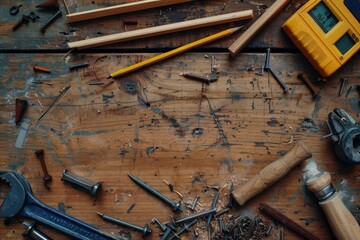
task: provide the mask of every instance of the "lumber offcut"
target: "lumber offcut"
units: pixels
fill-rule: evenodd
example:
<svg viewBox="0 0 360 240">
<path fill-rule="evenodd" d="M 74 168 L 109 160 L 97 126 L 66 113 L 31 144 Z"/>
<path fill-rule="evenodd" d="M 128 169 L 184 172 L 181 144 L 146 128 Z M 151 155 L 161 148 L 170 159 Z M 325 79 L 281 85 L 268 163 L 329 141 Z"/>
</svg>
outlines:
<svg viewBox="0 0 360 240">
<path fill-rule="evenodd" d="M 215 16 L 186 21 L 164 25 L 143 29 L 136 30 L 109 35 L 78 41 L 68 43 L 68 47 L 71 48 L 83 49 L 92 47 L 96 47 L 105 45 L 110 44 L 143 38 L 155 36 L 187 30 L 210 26 L 253 18 L 253 10 L 247 10 Z"/>
<path fill-rule="evenodd" d="M 124 13 L 137 11 L 142 10 L 159 7 L 166 6 L 174 4 L 190 2 L 195 0 L 144 0 L 136 2 L 129 3 L 98 9 L 69 14 L 67 15 L 67 19 L 68 23 L 71 23 L 98 18 L 108 16 Z"/>
<path fill-rule="evenodd" d="M 287 5 L 290 1 L 291 0 L 276 0 L 265 12 L 244 32 L 243 33 L 228 49 L 229 53 L 233 56 L 240 52 L 243 47 L 265 26 L 268 22 L 280 12 L 283 7 Z"/>
</svg>

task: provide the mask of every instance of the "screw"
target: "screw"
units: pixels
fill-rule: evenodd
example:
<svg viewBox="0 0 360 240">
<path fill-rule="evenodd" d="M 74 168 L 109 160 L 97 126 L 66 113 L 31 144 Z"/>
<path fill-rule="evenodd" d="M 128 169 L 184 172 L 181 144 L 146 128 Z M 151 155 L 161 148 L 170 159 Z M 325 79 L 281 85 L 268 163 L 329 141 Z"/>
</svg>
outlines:
<svg viewBox="0 0 360 240">
<path fill-rule="evenodd" d="M 25 15 L 22 15 L 21 19 L 14 25 L 12 29 L 14 30 L 12 31 L 14 31 L 20 27 L 23 23 L 28 23 L 29 21 L 29 17 Z"/>
<path fill-rule="evenodd" d="M 171 240 L 175 238 L 175 237 L 178 238 L 178 236 L 179 236 L 190 229 L 193 225 L 197 223 L 197 219 L 194 219 L 193 221 L 188 224 L 185 224 L 184 227 L 175 234 L 168 240 Z"/>
<path fill-rule="evenodd" d="M 213 208 L 213 209 L 206 211 L 195 214 L 178 220 L 176 220 L 173 222 L 177 225 L 194 219 L 204 216 L 215 213 L 216 212 L 216 208 Z"/>
<path fill-rule="evenodd" d="M 285 93 L 288 91 L 288 87 L 284 81 L 270 68 L 266 69 L 271 73 L 274 78 L 279 84 L 282 88 Z"/>
<path fill-rule="evenodd" d="M 64 181 L 68 182 L 72 184 L 76 187 L 81 187 L 79 188 L 84 189 L 89 192 L 92 196 L 96 197 L 96 196 L 101 188 L 102 184 L 102 183 L 99 182 L 93 183 L 87 180 L 80 177 L 74 175 L 68 172 L 67 169 L 64 169 L 62 175 L 61 180 Z"/>
<path fill-rule="evenodd" d="M 271 49 L 269 48 L 267 48 L 267 51 L 266 56 L 264 69 L 267 70 L 270 68 L 270 55 Z"/>
<path fill-rule="evenodd" d="M 198 194 L 193 201 L 193 202 L 191 206 L 191 210 L 194 211 L 195 209 L 195 207 L 200 197 Z"/>
<path fill-rule="evenodd" d="M 217 80 L 218 78 L 217 74 L 213 73 L 212 72 L 210 76 L 202 76 L 197 74 L 189 73 L 183 73 L 180 75 L 186 78 L 199 81 L 204 82 L 208 84 Z"/>
<path fill-rule="evenodd" d="M 143 233 L 143 236 L 145 236 L 152 233 L 152 231 L 147 224 L 143 227 L 138 226 L 133 224 L 131 224 L 122 220 L 106 215 L 102 213 L 97 212 L 97 214 L 105 220 L 115 223 L 119 225 L 127 227 Z"/>
<path fill-rule="evenodd" d="M 181 201 L 177 203 L 168 198 L 146 184 L 137 178 L 129 174 L 127 175 L 137 184 L 158 198 L 162 200 L 171 206 L 173 211 L 177 211 L 178 210 L 182 211 L 181 205 Z"/>
<path fill-rule="evenodd" d="M 313 98 L 315 98 L 319 95 L 320 91 L 316 86 L 314 86 L 308 77 L 305 73 L 300 73 L 298 76 L 298 78 L 302 80 L 308 88 L 309 88 L 313 95 Z"/>
<path fill-rule="evenodd" d="M 51 72 L 50 69 L 42 67 L 39 66 L 35 64 L 33 68 L 34 71 L 39 71 L 49 73 Z"/>
<path fill-rule="evenodd" d="M 341 96 L 343 92 L 346 82 L 347 84 L 348 79 L 346 78 L 341 78 L 341 85 L 339 91 L 338 96 Z"/>
<path fill-rule="evenodd" d="M 221 210 L 220 211 L 215 213 L 214 216 L 216 218 L 222 215 L 230 210 L 230 208 L 226 208 Z"/>
<path fill-rule="evenodd" d="M 50 240 L 52 239 L 48 237 L 43 233 L 39 231 L 39 230 L 35 228 L 35 222 L 30 223 L 26 221 L 25 220 L 22 224 L 26 227 L 26 229 L 24 233 L 22 233 L 22 235 L 24 238 L 29 237 L 32 239 L 37 240 Z"/>
<path fill-rule="evenodd" d="M 157 218 L 153 218 L 151 221 L 152 224 L 155 224 L 156 223 L 160 228 L 163 232 L 166 231 L 167 227 L 165 225 L 161 224 L 161 223 Z"/>
<path fill-rule="evenodd" d="M 267 48 L 267 50 L 265 62 L 264 70 L 271 73 L 271 74 L 279 84 L 282 88 L 285 93 L 288 91 L 288 87 L 284 81 L 270 68 L 270 55 L 271 49 L 269 48 Z"/>
<path fill-rule="evenodd" d="M 264 74 L 264 68 L 266 67 L 262 66 L 258 69 L 260 70 L 256 73 L 254 74 L 256 75 L 263 76 Z"/>
<path fill-rule="evenodd" d="M 211 208 L 212 209 L 214 209 L 215 208 L 216 210 L 216 206 L 220 195 L 220 191 L 219 193 L 218 191 L 214 198 Z M 212 217 L 214 215 L 210 214 L 207 219 L 206 224 L 206 225 L 204 226 L 209 227 L 210 221 L 211 223 Z"/>
<path fill-rule="evenodd" d="M 95 85 L 103 85 L 106 83 L 102 82 L 88 82 L 88 85 L 92 86 Z"/>
<path fill-rule="evenodd" d="M 225 226 L 224 219 L 223 218 L 219 218 L 218 222 L 219 221 L 220 232 L 221 230 L 222 234 L 225 230 Z"/>
<path fill-rule="evenodd" d="M 85 67 L 89 66 L 89 63 L 88 62 L 84 62 L 84 63 L 77 64 L 70 66 L 69 67 L 70 72 L 71 71 L 76 69 Z"/>
<path fill-rule="evenodd" d="M 46 28 L 58 17 L 62 15 L 62 14 L 61 10 L 58 10 L 55 14 L 42 25 L 40 27 L 41 32 L 45 32 Z"/>
<path fill-rule="evenodd" d="M 43 179 L 45 187 L 48 189 L 50 189 L 50 186 L 49 188 L 48 183 L 52 181 L 52 176 L 48 173 L 44 158 L 44 151 L 42 150 L 36 150 L 35 153 L 36 157 L 40 160 L 41 166 L 43 170 L 44 175 Z"/>
<path fill-rule="evenodd" d="M 171 223 L 169 223 L 167 228 L 166 230 L 160 239 L 161 240 L 166 240 L 168 236 L 169 236 L 172 231 L 176 231 L 176 227 Z"/>
<path fill-rule="evenodd" d="M 271 230 L 272 230 L 272 226 L 270 225 L 269 224 L 267 231 L 264 233 L 267 235 L 269 235 Z"/>
</svg>

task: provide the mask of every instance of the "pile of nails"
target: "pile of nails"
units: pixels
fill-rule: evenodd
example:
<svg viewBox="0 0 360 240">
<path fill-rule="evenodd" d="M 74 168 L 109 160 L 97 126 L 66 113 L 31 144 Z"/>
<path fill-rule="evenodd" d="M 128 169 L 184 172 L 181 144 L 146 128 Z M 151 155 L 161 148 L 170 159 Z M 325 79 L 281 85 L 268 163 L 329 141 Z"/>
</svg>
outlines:
<svg viewBox="0 0 360 240">
<path fill-rule="evenodd" d="M 257 240 L 265 238 L 269 236 L 272 229 L 272 226 L 268 223 L 263 222 L 263 220 L 257 217 L 253 219 L 247 217 L 240 216 L 230 219 L 229 223 L 225 225 L 224 229 L 220 230 L 221 231 L 214 232 L 212 239 L 215 240 L 247 240 L 251 239 L 253 240 Z"/>
</svg>

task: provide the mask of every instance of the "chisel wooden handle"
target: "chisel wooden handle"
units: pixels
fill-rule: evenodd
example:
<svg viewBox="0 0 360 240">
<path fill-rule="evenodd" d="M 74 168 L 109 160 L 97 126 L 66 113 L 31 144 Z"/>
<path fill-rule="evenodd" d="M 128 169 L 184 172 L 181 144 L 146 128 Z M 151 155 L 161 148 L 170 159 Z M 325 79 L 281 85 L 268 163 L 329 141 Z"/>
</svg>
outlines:
<svg viewBox="0 0 360 240">
<path fill-rule="evenodd" d="M 242 205 L 248 200 L 265 189 L 269 186 L 277 181 L 285 175 L 291 169 L 296 165 L 302 161 L 311 157 L 312 154 L 309 148 L 303 143 L 299 142 L 284 156 L 262 169 L 258 174 L 251 178 L 248 182 L 234 190 L 232 194 L 233 199 L 240 205 Z"/>
<path fill-rule="evenodd" d="M 355 218 L 345 206 L 342 201 L 339 197 L 338 193 L 333 189 L 331 182 L 331 177 L 328 172 L 324 172 L 316 175 L 314 177 L 309 179 L 306 183 L 307 188 L 318 196 L 318 198 L 323 199 L 319 203 L 324 212 L 331 227 L 332 231 L 338 240 L 356 240 L 360 238 L 360 228 Z"/>
</svg>

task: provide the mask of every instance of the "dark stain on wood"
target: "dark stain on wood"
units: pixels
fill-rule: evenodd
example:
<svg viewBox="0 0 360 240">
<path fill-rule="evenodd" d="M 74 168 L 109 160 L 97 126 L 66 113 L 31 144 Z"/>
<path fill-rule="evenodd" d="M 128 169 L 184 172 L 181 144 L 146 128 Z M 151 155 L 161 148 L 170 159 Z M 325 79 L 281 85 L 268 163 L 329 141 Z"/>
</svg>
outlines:
<svg viewBox="0 0 360 240">
<path fill-rule="evenodd" d="M 104 104 L 105 103 L 109 103 L 112 98 L 114 97 L 114 93 L 112 92 L 109 93 L 111 94 L 104 94 L 102 95 L 103 99 Z"/>
<path fill-rule="evenodd" d="M 146 150 L 147 155 L 149 156 L 153 153 L 155 152 L 155 147 L 151 146 L 153 147 L 148 147 Z"/>
<path fill-rule="evenodd" d="M 301 128 L 306 131 L 306 130 L 310 130 L 312 132 L 317 132 L 319 131 L 319 127 L 316 124 L 314 120 L 309 118 L 305 118 L 302 124 L 301 123 Z"/>
<path fill-rule="evenodd" d="M 232 159 L 227 158 L 220 161 L 220 167 L 221 169 L 225 169 L 230 173 L 234 172 L 234 168 Z"/>
<path fill-rule="evenodd" d="M 121 83 L 121 88 L 126 92 L 132 95 L 134 95 L 138 94 L 138 87 L 136 81 L 132 80 L 126 80 L 122 82 Z"/>
<path fill-rule="evenodd" d="M 263 142 L 255 142 L 255 147 L 264 147 L 265 145 L 265 143 Z"/>
<path fill-rule="evenodd" d="M 279 123 L 278 122 L 275 118 L 271 118 L 269 122 L 268 120 L 267 123 L 269 126 L 275 126 Z"/>
</svg>

